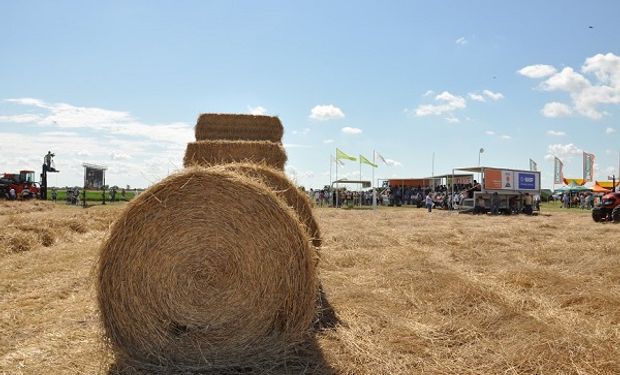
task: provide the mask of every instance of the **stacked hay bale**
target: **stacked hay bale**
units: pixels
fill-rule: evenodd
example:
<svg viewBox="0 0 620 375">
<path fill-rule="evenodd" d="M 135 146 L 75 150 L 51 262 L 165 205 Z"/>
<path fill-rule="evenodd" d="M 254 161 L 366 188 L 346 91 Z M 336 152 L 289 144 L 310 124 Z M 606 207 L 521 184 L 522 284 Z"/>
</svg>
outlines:
<svg viewBox="0 0 620 375">
<path fill-rule="evenodd" d="M 196 128 L 196 141 L 188 145 L 184 161 L 186 169 L 163 180 L 132 201 L 112 228 L 102 247 L 98 273 L 98 299 L 105 335 L 118 360 L 136 365 L 218 369 L 254 367 L 284 357 L 291 348 L 307 339 L 316 315 L 316 299 L 319 289 L 316 273 L 317 256 L 315 246 L 320 245 L 320 235 L 307 198 L 282 173 L 286 155 L 281 145 L 282 125 L 276 117 L 204 114 L 200 116 Z"/>
</svg>

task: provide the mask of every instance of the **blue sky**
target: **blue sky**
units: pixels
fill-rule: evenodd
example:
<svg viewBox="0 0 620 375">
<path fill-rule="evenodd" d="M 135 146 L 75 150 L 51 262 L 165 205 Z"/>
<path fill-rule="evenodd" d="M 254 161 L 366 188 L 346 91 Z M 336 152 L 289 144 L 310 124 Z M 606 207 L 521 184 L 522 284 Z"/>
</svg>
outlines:
<svg viewBox="0 0 620 375">
<path fill-rule="evenodd" d="M 391 166 L 381 164 L 375 173 L 376 178 L 429 176 L 434 152 L 436 173 L 449 173 L 454 166 L 476 166 L 481 146 L 483 165 L 527 169 L 531 157 L 542 171 L 543 187 L 552 187 L 553 154 L 564 160 L 566 177 L 581 177 L 581 151 L 596 154 L 596 179 L 618 172 L 620 141 L 620 3 L 616 1 L 443 1 L 341 1 L 288 2 L 284 1 L 57 1 L 3 1 L 0 7 L 0 172 L 38 168 L 48 148 L 57 154 L 56 163 L 61 172 L 50 180 L 57 185 L 76 185 L 82 182 L 81 162 L 109 165 L 108 183 L 145 187 L 181 167 L 186 142 L 193 140 L 193 127 L 199 112 L 261 113 L 279 116 L 285 127 L 284 142 L 288 153 L 287 174 L 306 187 L 321 187 L 329 182 L 330 155 L 337 147 L 350 154 L 371 157 L 374 149 L 390 160 Z M 358 178 L 359 164 L 349 161 L 339 172 L 339 177 Z M 370 167 L 363 167 L 363 178 L 370 177 Z"/>
</svg>

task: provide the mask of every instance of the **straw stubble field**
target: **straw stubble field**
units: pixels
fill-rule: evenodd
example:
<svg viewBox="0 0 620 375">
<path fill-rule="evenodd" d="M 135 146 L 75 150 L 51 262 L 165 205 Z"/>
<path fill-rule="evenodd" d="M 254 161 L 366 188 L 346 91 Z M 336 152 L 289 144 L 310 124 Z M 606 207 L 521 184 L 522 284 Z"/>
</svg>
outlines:
<svg viewBox="0 0 620 375">
<path fill-rule="evenodd" d="M 318 209 L 314 210 L 323 235 L 319 273 L 324 288 L 343 325 L 317 334 L 317 345 L 325 364 L 322 371 L 342 374 L 479 373 L 561 373 L 606 374 L 620 373 L 620 226 L 595 224 L 588 216 L 559 212 L 537 217 L 491 217 L 458 215 L 437 210 L 430 214 L 421 209 L 396 208 L 373 211 Z M 0 374 L 82 374 L 105 373 L 113 360 L 102 344 L 95 285 L 98 248 L 110 224 L 120 212 L 121 204 L 84 209 L 34 202 L 20 204 L 0 203 Z"/>
</svg>

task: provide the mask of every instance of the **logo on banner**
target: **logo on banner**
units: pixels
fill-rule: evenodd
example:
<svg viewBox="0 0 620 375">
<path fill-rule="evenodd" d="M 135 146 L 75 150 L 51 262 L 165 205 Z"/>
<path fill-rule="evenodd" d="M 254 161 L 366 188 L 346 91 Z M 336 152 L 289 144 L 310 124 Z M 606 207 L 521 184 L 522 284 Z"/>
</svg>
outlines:
<svg viewBox="0 0 620 375">
<path fill-rule="evenodd" d="M 536 188 L 536 178 L 535 174 L 525 173 L 521 173 L 519 174 L 518 187 L 519 189 L 528 190 L 535 190 Z"/>
</svg>

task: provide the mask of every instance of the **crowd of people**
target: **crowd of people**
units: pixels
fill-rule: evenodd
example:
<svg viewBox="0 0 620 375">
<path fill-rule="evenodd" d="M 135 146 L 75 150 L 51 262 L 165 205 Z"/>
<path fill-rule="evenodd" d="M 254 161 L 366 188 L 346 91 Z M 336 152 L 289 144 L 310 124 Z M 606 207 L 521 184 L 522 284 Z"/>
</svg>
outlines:
<svg viewBox="0 0 620 375">
<path fill-rule="evenodd" d="M 453 185 L 453 194 L 448 186 L 444 185 L 417 187 L 404 186 L 384 187 L 376 189 L 376 199 L 377 205 L 394 206 L 412 205 L 418 207 L 428 206 L 429 198 L 434 208 L 439 208 L 450 209 L 456 204 L 458 205 L 464 199 L 473 197 L 473 192 L 481 189 L 480 185 L 474 180 L 474 184 L 457 184 Z M 312 202 L 319 207 L 326 207 L 373 206 L 373 190 L 353 191 L 342 188 L 333 190 L 326 187 L 323 189 L 309 189 L 308 195 Z"/>
</svg>

